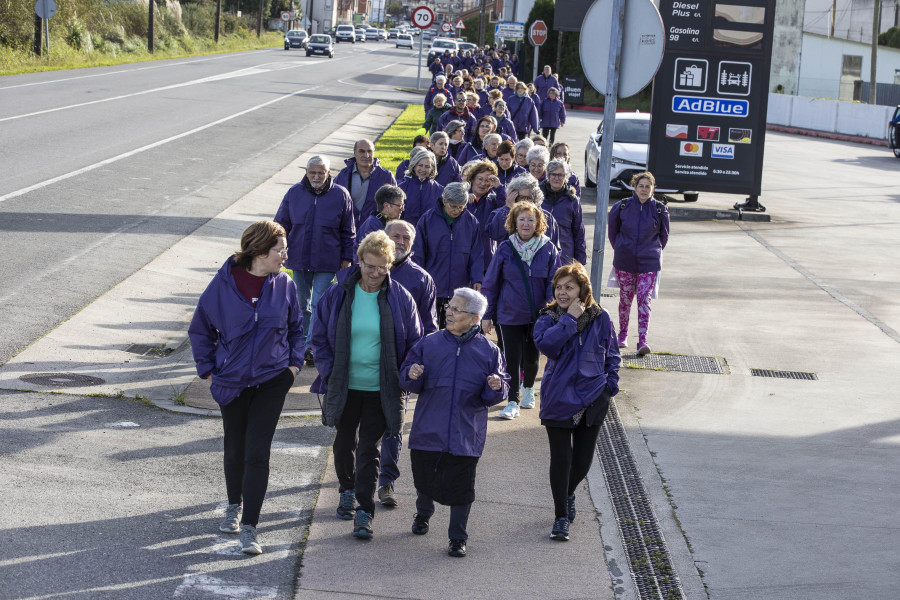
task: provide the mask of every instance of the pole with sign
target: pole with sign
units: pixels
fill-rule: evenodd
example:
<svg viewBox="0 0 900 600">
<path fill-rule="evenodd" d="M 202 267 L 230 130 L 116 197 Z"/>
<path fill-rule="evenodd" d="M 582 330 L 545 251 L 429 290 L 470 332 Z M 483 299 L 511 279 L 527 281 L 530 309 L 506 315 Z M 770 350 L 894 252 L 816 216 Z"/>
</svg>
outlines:
<svg viewBox="0 0 900 600">
<path fill-rule="evenodd" d="M 538 75 L 539 49 L 548 39 L 548 28 L 546 24 L 543 20 L 535 20 L 529 29 L 528 37 L 530 42 L 534 47 L 533 76 L 532 81 L 536 80 Z"/>
<path fill-rule="evenodd" d="M 49 19 L 53 17 L 57 10 L 57 6 L 53 0 L 37 0 L 34 7 L 36 14 L 42 19 L 44 28 L 46 45 L 46 50 L 49 56 L 50 47 L 49 24 Z"/>
<path fill-rule="evenodd" d="M 434 13 L 428 6 L 420 5 L 413 9 L 411 13 L 411 17 L 413 25 L 423 30 L 428 29 L 434 23 L 435 17 Z M 419 53 L 417 77 L 417 83 L 416 88 L 420 90 L 420 85 L 422 65 L 423 47 L 424 35 L 420 35 Z"/>
</svg>

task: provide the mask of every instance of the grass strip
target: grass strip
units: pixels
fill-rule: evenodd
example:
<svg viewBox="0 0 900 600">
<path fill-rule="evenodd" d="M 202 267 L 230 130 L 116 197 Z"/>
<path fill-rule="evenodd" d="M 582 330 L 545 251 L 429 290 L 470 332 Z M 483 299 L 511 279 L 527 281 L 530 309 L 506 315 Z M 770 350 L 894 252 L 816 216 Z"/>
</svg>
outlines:
<svg viewBox="0 0 900 600">
<path fill-rule="evenodd" d="M 390 128 L 385 131 L 375 144 L 375 154 L 378 158 L 381 166 L 394 173 L 400 162 L 409 158 L 413 140 L 417 134 L 424 133 L 422 126 L 425 119 L 424 107 L 421 103 L 409 104 L 404 111 L 396 120 Z"/>
</svg>

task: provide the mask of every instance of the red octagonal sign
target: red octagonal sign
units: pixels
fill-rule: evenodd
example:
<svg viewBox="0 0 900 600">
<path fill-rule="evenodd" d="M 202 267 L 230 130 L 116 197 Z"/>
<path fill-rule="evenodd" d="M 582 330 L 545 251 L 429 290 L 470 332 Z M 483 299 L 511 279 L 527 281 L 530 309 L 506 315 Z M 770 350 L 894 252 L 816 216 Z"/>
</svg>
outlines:
<svg viewBox="0 0 900 600">
<path fill-rule="evenodd" d="M 533 46 L 541 46 L 548 40 L 548 28 L 546 24 L 543 20 L 536 20 L 531 26 L 529 30 L 529 40 Z"/>
</svg>

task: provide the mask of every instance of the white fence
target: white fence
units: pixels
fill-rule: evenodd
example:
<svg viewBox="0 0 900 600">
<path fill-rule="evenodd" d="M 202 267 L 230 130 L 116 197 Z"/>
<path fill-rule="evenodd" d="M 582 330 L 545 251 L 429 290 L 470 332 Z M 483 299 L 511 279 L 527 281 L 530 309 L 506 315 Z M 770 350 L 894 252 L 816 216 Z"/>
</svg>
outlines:
<svg viewBox="0 0 900 600">
<path fill-rule="evenodd" d="M 770 93 L 768 102 L 767 123 L 777 125 L 848 135 L 866 137 L 881 140 L 886 140 L 888 124 L 894 112 L 894 107 L 855 103 L 826 99 Z"/>
</svg>

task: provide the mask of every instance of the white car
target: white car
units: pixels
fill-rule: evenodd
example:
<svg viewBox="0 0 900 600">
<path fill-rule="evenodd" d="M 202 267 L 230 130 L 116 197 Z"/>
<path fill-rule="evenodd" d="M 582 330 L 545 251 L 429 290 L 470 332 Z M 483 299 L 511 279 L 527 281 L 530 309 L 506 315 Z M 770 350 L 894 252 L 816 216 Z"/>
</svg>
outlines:
<svg viewBox="0 0 900 600">
<path fill-rule="evenodd" d="M 443 56 L 446 50 L 452 54 L 458 52 L 458 43 L 452 40 L 444 38 L 436 38 L 433 42 L 431 48 L 428 53 L 427 64 L 429 65 L 433 62 L 435 57 Z"/>
<path fill-rule="evenodd" d="M 610 191 L 619 195 L 630 195 L 633 191 L 630 181 L 633 175 L 647 170 L 650 130 L 650 113 L 617 113 L 615 121 L 615 136 L 613 144 L 610 180 Z M 599 177 L 598 173 L 601 141 L 603 134 L 603 122 L 601 121 L 595 134 L 591 135 L 585 148 L 585 170 L 584 183 L 586 187 L 596 187 Z M 662 194 L 684 194 L 684 201 L 695 202 L 700 195 L 696 192 L 657 188 L 656 192 Z"/>
<path fill-rule="evenodd" d="M 396 41 L 396 48 L 406 47 L 412 49 L 413 49 L 413 43 L 412 36 L 407 33 L 398 33 Z"/>
</svg>

